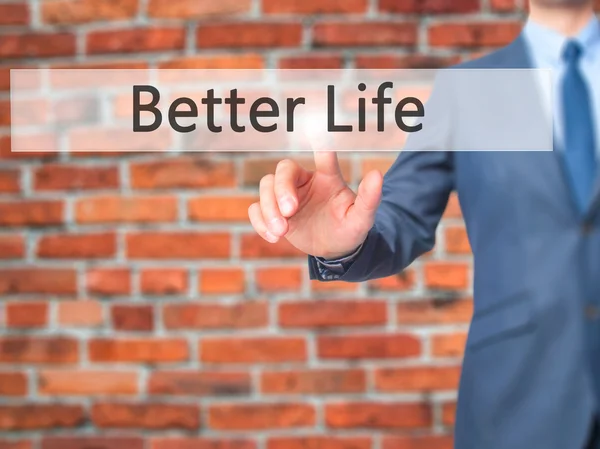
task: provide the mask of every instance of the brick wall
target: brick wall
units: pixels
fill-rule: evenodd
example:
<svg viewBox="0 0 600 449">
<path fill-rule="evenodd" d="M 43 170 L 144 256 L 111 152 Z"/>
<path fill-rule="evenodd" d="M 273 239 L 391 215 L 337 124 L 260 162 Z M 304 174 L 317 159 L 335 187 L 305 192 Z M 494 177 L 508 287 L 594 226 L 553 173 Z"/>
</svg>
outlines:
<svg viewBox="0 0 600 449">
<path fill-rule="evenodd" d="M 141 0 L 34 0 L 0 3 L 0 324 L 0 449 L 449 449 L 451 445 L 455 394 L 467 324 L 471 314 L 469 249 L 456 200 L 452 199 L 441 226 L 437 248 L 401 275 L 360 285 L 309 282 L 304 257 L 285 243 L 270 245 L 253 234 L 247 220 L 247 207 L 256 197 L 259 178 L 273 169 L 278 158 L 272 154 L 201 156 L 131 154 L 117 158 L 87 154 L 23 156 L 10 153 L 8 85 L 9 67 L 329 67 L 433 67 L 445 65 L 509 42 L 518 32 L 522 15 L 515 0 L 431 0 Z M 353 185 L 373 166 L 385 170 L 392 161 L 388 155 L 367 153 L 342 158 L 343 173 Z"/>
</svg>

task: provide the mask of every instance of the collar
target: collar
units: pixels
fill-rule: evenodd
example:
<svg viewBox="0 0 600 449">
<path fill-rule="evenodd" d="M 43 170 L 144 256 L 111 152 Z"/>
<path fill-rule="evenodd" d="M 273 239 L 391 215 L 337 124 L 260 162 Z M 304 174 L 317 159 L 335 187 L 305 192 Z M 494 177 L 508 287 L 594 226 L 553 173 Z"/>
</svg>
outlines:
<svg viewBox="0 0 600 449">
<path fill-rule="evenodd" d="M 568 40 L 573 39 L 577 41 L 582 47 L 584 51 L 584 55 L 589 54 L 587 50 L 591 47 L 600 43 L 600 22 L 596 17 L 592 17 L 586 26 L 580 32 L 576 37 L 569 38 L 545 26 L 530 19 L 527 22 L 523 30 L 524 36 L 536 57 L 539 61 L 545 65 L 555 65 L 561 63 L 563 48 Z"/>
</svg>

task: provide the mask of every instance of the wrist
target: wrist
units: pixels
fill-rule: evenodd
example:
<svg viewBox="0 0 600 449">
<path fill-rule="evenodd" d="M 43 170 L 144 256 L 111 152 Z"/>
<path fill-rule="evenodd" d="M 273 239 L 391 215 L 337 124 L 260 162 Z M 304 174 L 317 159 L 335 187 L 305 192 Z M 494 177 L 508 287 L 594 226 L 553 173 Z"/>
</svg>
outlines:
<svg viewBox="0 0 600 449">
<path fill-rule="evenodd" d="M 325 255 L 319 257 L 322 261 L 327 262 L 342 262 L 346 260 L 353 259 L 357 256 L 362 248 L 363 244 L 362 242 L 359 246 L 350 251 L 343 252 L 337 253 L 329 253 Z"/>
</svg>

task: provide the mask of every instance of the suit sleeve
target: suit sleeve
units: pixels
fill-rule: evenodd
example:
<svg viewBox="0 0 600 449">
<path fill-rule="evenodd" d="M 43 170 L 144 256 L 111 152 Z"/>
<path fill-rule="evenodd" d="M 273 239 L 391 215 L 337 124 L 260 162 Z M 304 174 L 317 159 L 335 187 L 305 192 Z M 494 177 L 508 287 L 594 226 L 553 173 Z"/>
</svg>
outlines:
<svg viewBox="0 0 600 449">
<path fill-rule="evenodd" d="M 452 138 L 453 124 L 447 109 L 434 102 L 435 91 L 426 108 L 422 131 L 410 135 L 405 148 L 384 177 L 382 201 L 377 211 L 375 223 L 359 251 L 340 268 L 332 270 L 315 257 L 309 256 L 309 270 L 311 279 L 324 281 L 341 280 L 351 282 L 358 282 L 385 277 L 398 273 L 411 264 L 416 258 L 432 249 L 435 243 L 436 229 L 447 204 L 449 196 L 454 187 L 454 153 L 449 151 L 439 151 L 439 149 L 448 148 Z"/>
</svg>

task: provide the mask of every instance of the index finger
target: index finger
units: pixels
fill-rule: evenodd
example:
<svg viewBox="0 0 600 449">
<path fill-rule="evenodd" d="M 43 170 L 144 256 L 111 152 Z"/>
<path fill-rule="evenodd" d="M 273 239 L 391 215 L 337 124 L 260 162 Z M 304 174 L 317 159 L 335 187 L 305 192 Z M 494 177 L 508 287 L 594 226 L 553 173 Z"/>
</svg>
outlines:
<svg viewBox="0 0 600 449">
<path fill-rule="evenodd" d="M 328 175 L 332 175 L 341 176 L 341 170 L 338 159 L 336 151 L 315 151 L 314 156 L 316 171 Z"/>
<path fill-rule="evenodd" d="M 311 174 L 296 162 L 288 159 L 279 162 L 276 169 L 274 183 L 274 190 L 280 211 L 284 217 L 290 217 L 296 213 L 299 204 L 298 189 L 300 187 L 310 180 Z"/>
</svg>

